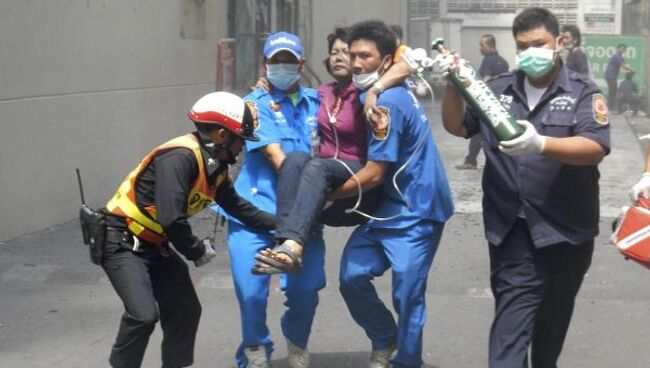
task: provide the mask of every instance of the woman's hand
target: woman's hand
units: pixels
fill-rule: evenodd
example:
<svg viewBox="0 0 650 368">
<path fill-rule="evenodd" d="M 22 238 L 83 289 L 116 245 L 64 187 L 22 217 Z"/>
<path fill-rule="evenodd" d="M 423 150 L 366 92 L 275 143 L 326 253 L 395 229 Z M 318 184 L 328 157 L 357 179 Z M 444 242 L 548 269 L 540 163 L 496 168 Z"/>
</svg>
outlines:
<svg viewBox="0 0 650 368">
<path fill-rule="evenodd" d="M 254 89 L 260 88 L 268 92 L 270 91 L 271 87 L 271 86 L 267 78 L 263 76 L 257 80 L 257 81 L 255 85 L 251 87 L 251 90 L 256 90 Z"/>
</svg>

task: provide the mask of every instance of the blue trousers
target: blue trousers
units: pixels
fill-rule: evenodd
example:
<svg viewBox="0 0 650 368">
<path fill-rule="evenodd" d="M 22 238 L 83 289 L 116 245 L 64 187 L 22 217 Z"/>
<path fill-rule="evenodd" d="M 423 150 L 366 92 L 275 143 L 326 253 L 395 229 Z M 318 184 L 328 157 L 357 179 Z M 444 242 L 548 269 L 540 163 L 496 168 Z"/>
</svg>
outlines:
<svg viewBox="0 0 650 368">
<path fill-rule="evenodd" d="M 590 266 L 594 245 L 593 241 L 577 245 L 562 243 L 536 249 L 530 236 L 526 220 L 519 218 L 502 243 L 497 246 L 490 244 L 491 287 L 495 298 L 495 316 L 490 332 L 489 355 L 489 368 L 517 368 L 528 367 L 528 349 L 531 348 L 531 363 L 534 368 L 557 368 L 556 363 L 562 349 L 574 307 L 574 302 L 586 272 Z"/>
<path fill-rule="evenodd" d="M 255 262 L 254 257 L 257 252 L 272 245 L 274 241 L 273 235 L 255 232 L 240 224 L 231 221 L 228 225 L 228 244 L 233 280 L 240 309 L 242 340 L 235 357 L 238 367 L 243 368 L 247 366 L 247 360 L 242 350 L 249 346 L 264 345 L 269 359 L 273 350 L 273 343 L 266 322 L 267 301 L 271 276 L 265 275 L 253 275 L 251 271 Z M 281 319 L 281 327 L 284 336 L 296 346 L 306 349 L 318 301 L 318 292 L 326 284 L 324 266 L 325 248 L 321 233 L 317 232 L 308 242 L 303 255 L 303 271 L 297 274 L 281 274 L 281 285 L 286 297 L 285 305 L 287 309 Z"/>
<path fill-rule="evenodd" d="M 354 320 L 363 328 L 371 341 L 373 350 L 383 350 L 393 344 L 397 344 L 397 353 L 391 362 L 394 367 L 420 367 L 422 363 L 422 333 L 426 318 L 425 295 L 428 274 L 442 234 L 444 224 L 424 220 L 405 228 L 397 229 L 376 229 L 362 225 L 353 232 L 343 251 L 340 270 L 340 291 Z M 392 300 L 398 319 L 397 324 L 391 312 L 379 298 L 372 282 L 373 278 L 379 276 L 392 267 Z"/>
</svg>

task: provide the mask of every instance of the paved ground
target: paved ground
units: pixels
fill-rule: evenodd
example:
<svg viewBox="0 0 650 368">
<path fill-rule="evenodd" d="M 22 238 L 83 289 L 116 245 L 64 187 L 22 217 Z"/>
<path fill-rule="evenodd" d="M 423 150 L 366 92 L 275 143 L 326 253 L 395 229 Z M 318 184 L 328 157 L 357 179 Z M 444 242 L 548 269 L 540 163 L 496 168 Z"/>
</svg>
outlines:
<svg viewBox="0 0 650 368">
<path fill-rule="evenodd" d="M 0 368 L 104 367 L 122 310 L 120 303 L 102 271 L 89 263 L 81 241 L 77 223 L 73 222 L 8 241 L 0 245 Z M 581 368 L 650 367 L 650 290 L 647 286 L 648 270 L 623 259 L 608 242 L 611 221 L 620 206 L 626 203 L 626 192 L 637 179 L 642 169 L 642 155 L 636 136 L 650 132 L 650 120 L 636 118 L 630 126 L 622 115 L 612 116 L 612 138 L 614 150 L 601 167 L 602 235 L 598 237 L 593 263 L 578 299 L 574 318 L 560 363 L 562 367 Z M 444 133 L 439 122 L 439 110 L 430 106 L 429 112 L 454 193 L 457 212 L 447 226 L 430 276 L 427 296 L 428 318 L 424 341 L 424 359 L 428 368 L 480 368 L 486 366 L 487 337 L 492 316 L 492 298 L 489 290 L 487 250 L 482 234 L 480 171 L 457 171 L 452 166 L 463 158 L 467 142 Z M 310 344 L 314 368 L 365 367 L 369 347 L 366 337 L 351 319 L 337 290 L 338 259 L 349 229 L 327 229 L 326 236 L 328 245 L 327 266 L 329 285 L 323 290 Z M 232 367 L 234 351 L 239 341 L 239 316 L 231 280 L 225 247 L 220 246 L 216 260 L 204 269 L 191 270 L 204 310 L 197 343 L 195 367 Z M 283 294 L 276 288 L 270 298 L 269 325 L 278 343 L 273 367 L 284 367 L 285 347 L 279 332 L 279 317 L 282 312 Z M 144 367 L 159 367 L 160 332 L 158 328 L 151 340 Z M 208 235 L 212 230 L 213 216 L 205 212 L 194 221 L 199 235 Z M 389 300 L 390 276 L 385 276 L 376 281 L 384 300 Z"/>
</svg>

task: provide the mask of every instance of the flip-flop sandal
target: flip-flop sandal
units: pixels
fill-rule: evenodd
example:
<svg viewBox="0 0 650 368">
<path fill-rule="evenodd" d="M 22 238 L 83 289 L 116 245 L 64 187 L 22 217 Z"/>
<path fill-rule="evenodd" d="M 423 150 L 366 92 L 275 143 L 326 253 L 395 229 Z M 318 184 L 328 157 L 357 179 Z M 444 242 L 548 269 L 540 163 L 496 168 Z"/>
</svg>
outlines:
<svg viewBox="0 0 650 368">
<path fill-rule="evenodd" d="M 255 275 L 271 275 L 284 273 L 285 272 L 274 267 L 261 263 L 257 262 L 255 265 L 251 270 L 251 273 Z"/>
<path fill-rule="evenodd" d="M 289 246 L 284 243 L 276 246 L 270 251 L 277 254 L 283 254 L 287 256 L 291 259 L 292 263 L 291 264 L 285 263 L 272 257 L 268 257 L 258 253 L 255 255 L 255 259 L 261 263 L 272 267 L 282 272 L 291 273 L 296 273 L 301 271 L 301 260 Z"/>
</svg>

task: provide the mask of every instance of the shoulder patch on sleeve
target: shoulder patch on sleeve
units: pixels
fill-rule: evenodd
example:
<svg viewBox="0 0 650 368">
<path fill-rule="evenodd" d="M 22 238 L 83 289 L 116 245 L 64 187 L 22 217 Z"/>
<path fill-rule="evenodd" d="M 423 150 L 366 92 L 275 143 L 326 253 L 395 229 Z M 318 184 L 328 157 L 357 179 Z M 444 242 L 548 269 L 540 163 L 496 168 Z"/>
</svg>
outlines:
<svg viewBox="0 0 650 368">
<path fill-rule="evenodd" d="M 599 93 L 592 96 L 592 107 L 594 120 L 599 124 L 604 125 L 608 124 L 608 109 L 605 97 Z"/>
<path fill-rule="evenodd" d="M 260 125 L 257 107 L 257 104 L 253 101 L 245 101 L 246 104 L 249 108 L 251 112 L 253 119 L 253 124 L 254 132 L 258 130 Z"/>
<path fill-rule="evenodd" d="M 373 131 L 373 137 L 374 139 L 382 141 L 387 139 L 389 134 L 391 121 L 390 115 L 390 111 L 387 107 L 381 106 L 376 107 L 380 112 L 377 117 L 377 121 L 375 121 L 371 124 Z"/>
</svg>

